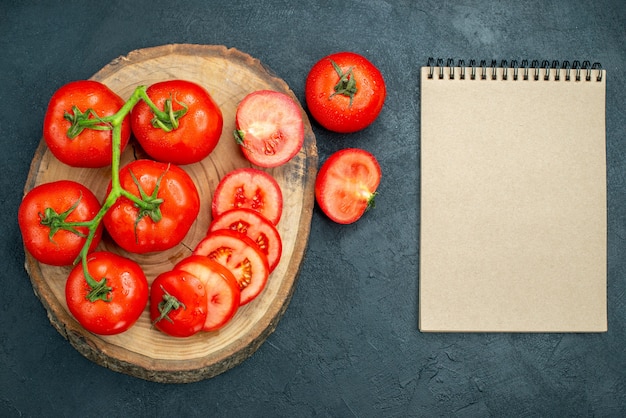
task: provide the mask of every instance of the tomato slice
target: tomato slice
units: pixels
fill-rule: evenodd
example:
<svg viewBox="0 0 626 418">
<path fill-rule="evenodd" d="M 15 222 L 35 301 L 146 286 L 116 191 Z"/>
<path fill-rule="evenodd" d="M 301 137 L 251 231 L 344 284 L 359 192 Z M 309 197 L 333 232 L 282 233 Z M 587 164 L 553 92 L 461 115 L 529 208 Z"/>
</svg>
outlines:
<svg viewBox="0 0 626 418">
<path fill-rule="evenodd" d="M 225 175 L 219 182 L 214 194 L 212 204 L 212 215 L 214 219 L 225 211 L 236 208 L 248 208 L 257 211 L 276 226 L 282 216 L 283 204 L 282 192 L 277 182 L 270 174 L 255 168 L 241 168 L 232 171 Z"/>
<path fill-rule="evenodd" d="M 316 180 L 315 189 L 316 200 L 324 213 L 332 220 L 338 223 L 345 224 L 353 223 L 360 218 L 368 208 L 372 206 L 375 193 L 381 178 L 381 168 L 373 155 L 365 150 L 353 148 L 348 148 L 336 152 L 327 159 L 319 170 Z"/>
<path fill-rule="evenodd" d="M 153 282 L 150 291 L 150 318 L 156 328 L 169 335 L 177 337 L 187 337 L 201 331 L 207 316 L 207 294 L 206 289 L 202 282 L 193 274 L 182 270 L 171 270 L 160 274 Z"/>
<path fill-rule="evenodd" d="M 205 256 L 216 261 L 229 269 L 233 274 L 238 283 L 241 293 L 240 305 L 247 304 L 259 295 L 266 285 L 269 274 L 269 266 L 267 258 L 250 238 L 239 232 L 231 230 L 217 230 L 207 235 L 197 246 L 192 254 Z"/>
<path fill-rule="evenodd" d="M 304 140 L 304 126 L 300 107 L 291 97 L 284 93 L 268 90 L 260 90 L 248 94 L 238 105 L 236 113 L 236 128 L 235 135 L 245 157 L 254 164 L 263 167 L 275 167 L 286 163 L 298 153 L 302 147 Z"/>
<path fill-rule="evenodd" d="M 240 292 L 238 284 L 231 271 L 216 261 L 204 256 L 198 255 L 192 255 L 178 262 L 173 269 L 184 271 L 193 275 L 199 279 L 204 285 L 207 292 L 207 315 L 203 327 L 203 331 L 214 331 L 219 329 L 231 320 L 236 313 L 240 304 Z"/>
<path fill-rule="evenodd" d="M 250 209 L 243 208 L 228 210 L 215 219 L 214 219 L 209 228 L 209 233 L 222 229 L 226 229 L 238 231 L 245 234 L 253 240 L 267 257 L 270 269 L 270 273 L 275 269 L 280 260 L 282 252 L 282 241 L 279 233 L 276 227 L 266 218 L 258 212 Z"/>
</svg>

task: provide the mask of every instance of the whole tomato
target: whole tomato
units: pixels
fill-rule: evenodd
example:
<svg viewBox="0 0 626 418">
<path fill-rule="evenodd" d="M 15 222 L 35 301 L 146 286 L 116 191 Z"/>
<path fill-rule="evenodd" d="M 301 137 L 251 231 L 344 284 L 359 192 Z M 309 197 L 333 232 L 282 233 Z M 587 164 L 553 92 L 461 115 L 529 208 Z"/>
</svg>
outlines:
<svg viewBox="0 0 626 418">
<path fill-rule="evenodd" d="M 135 253 L 144 253 L 167 250 L 180 243 L 199 214 L 200 198 L 196 187 L 190 176 L 181 168 L 176 165 L 149 160 L 134 160 L 120 170 L 119 177 L 122 188 L 143 201 L 146 207 L 142 208 L 125 196 L 119 198 L 107 212 L 103 219 L 104 226 L 109 234 L 118 245 L 127 251 Z"/>
<path fill-rule="evenodd" d="M 51 98 L 45 115 L 43 127 L 43 136 L 49 149 L 58 160 L 70 166 L 96 168 L 110 165 L 112 157 L 112 132 L 109 125 L 97 122 L 98 118 L 110 116 L 118 112 L 124 104 L 124 100 L 105 85 L 99 82 L 91 80 L 82 80 L 68 83 L 56 91 Z M 126 116 L 122 122 L 121 131 L 121 150 L 125 148 L 129 140 L 131 132 L 130 116 Z M 80 123 L 88 120 L 94 123 L 94 128 L 80 128 Z"/>
<path fill-rule="evenodd" d="M 150 292 L 150 317 L 154 326 L 163 332 L 176 337 L 188 337 L 202 330 L 206 320 L 208 307 L 207 292 L 202 282 L 193 274 L 180 270 L 172 270 L 159 274 L 152 284 Z"/>
<path fill-rule="evenodd" d="M 107 300 L 98 299 L 93 301 L 89 300 L 88 295 L 92 289 L 84 276 L 83 267 L 80 263 L 73 268 L 68 277 L 65 290 L 66 299 L 69 311 L 86 330 L 99 335 L 112 335 L 126 331 L 137 321 L 147 304 L 148 299 L 149 287 L 145 274 L 137 263 L 127 258 L 108 252 L 101 251 L 90 254 L 87 261 L 87 269 L 90 275 L 97 281 L 106 280 L 106 284 L 110 289 L 107 294 Z"/>
<path fill-rule="evenodd" d="M 148 155 L 155 160 L 180 164 L 188 164 L 198 162 L 210 154 L 216 146 L 221 136 L 223 121 L 221 110 L 206 90 L 198 84 L 183 80 L 171 80 L 153 84 L 147 88 L 146 93 L 158 108 L 163 111 L 168 117 L 164 119 L 158 118 L 144 101 L 139 102 L 133 109 L 131 113 L 132 130 L 136 138 Z"/>
<path fill-rule="evenodd" d="M 86 237 L 89 231 L 85 224 L 93 219 L 101 207 L 97 198 L 88 188 L 77 182 L 66 180 L 60 180 L 39 185 L 27 193 L 19 207 L 18 214 L 18 222 L 26 249 L 33 257 L 42 263 L 59 266 L 72 264 L 78 256 L 86 241 Z M 101 239 L 102 225 L 98 225 L 90 247 L 90 251 L 96 248 Z"/>
<path fill-rule="evenodd" d="M 351 52 L 340 52 L 324 57 L 312 67 L 307 77 L 305 85 L 305 98 L 310 113 L 317 122 L 328 130 L 341 133 L 349 133 L 358 131 L 367 127 L 377 118 L 383 106 L 386 95 L 386 87 L 382 74 L 371 62 L 361 55 Z"/>
</svg>

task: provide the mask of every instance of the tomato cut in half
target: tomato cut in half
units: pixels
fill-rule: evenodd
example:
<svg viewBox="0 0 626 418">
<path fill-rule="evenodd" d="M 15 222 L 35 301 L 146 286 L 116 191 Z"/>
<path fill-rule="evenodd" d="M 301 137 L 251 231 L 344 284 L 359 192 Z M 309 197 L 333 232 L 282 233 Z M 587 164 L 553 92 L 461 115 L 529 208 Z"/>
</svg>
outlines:
<svg viewBox="0 0 626 418">
<path fill-rule="evenodd" d="M 270 273 L 275 269 L 280 260 L 282 252 L 282 241 L 279 233 L 276 227 L 271 222 L 258 212 L 250 209 L 242 208 L 228 210 L 215 219 L 214 219 L 209 228 L 209 233 L 217 230 L 224 229 L 234 230 L 245 234 L 255 242 L 268 259 Z"/>
<path fill-rule="evenodd" d="M 201 281 L 191 273 L 181 270 L 171 270 L 160 274 L 152 283 L 150 294 L 150 317 L 153 324 L 156 328 L 169 335 L 177 337 L 188 337 L 202 330 L 207 316 L 207 290 Z"/>
<path fill-rule="evenodd" d="M 259 212 L 267 219 L 275 225 L 279 223 L 283 208 L 283 198 L 281 189 L 276 180 L 270 174 L 255 168 L 240 168 L 227 173 L 220 181 L 217 186 L 212 201 L 212 217 L 216 217 L 228 210 L 238 208 L 248 208 Z"/>
<path fill-rule="evenodd" d="M 259 295 L 266 285 L 269 274 L 269 266 L 267 258 L 250 238 L 240 232 L 229 230 L 217 230 L 207 235 L 197 246 L 193 254 L 205 256 L 216 261 L 229 269 L 233 274 L 238 283 L 241 293 L 240 305 L 247 304 Z"/>
<path fill-rule="evenodd" d="M 317 175 L 315 187 L 315 194 L 318 204 L 324 213 L 332 220 L 341 224 L 348 224 L 357 221 L 373 204 L 374 197 L 381 178 L 381 168 L 373 155 L 365 150 L 354 148 L 348 148 L 335 152 L 324 162 Z"/>
<path fill-rule="evenodd" d="M 295 156 L 301 149 L 304 141 L 304 127 L 301 110 L 298 104 L 288 95 L 280 92 L 269 90 L 260 90 L 248 94 L 239 104 L 236 111 L 236 124 L 235 137 L 240 146 L 245 157 L 254 164 L 263 167 L 276 167 L 287 162 Z"/>
<path fill-rule="evenodd" d="M 203 331 L 215 331 L 221 328 L 233 318 L 237 311 L 240 304 L 240 292 L 238 284 L 235 278 L 229 269 L 215 261 L 205 256 L 197 255 L 192 255 L 182 260 L 174 266 L 174 270 L 180 270 L 191 274 L 198 278 L 204 285 L 207 292 L 207 312 L 206 319 L 203 325 Z"/>
</svg>

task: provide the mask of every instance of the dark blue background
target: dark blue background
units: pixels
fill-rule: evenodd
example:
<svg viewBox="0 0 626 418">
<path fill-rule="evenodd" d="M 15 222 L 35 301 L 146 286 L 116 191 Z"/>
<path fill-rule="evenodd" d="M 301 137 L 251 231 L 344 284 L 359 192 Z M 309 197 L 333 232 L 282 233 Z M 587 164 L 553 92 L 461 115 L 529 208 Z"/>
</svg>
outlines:
<svg viewBox="0 0 626 418">
<path fill-rule="evenodd" d="M 474 416 L 624 416 L 626 412 L 626 137 L 625 132 L 626 6 L 623 1 L 474 1 L 462 2 L 391 0 L 295 1 L 125 1 L 40 2 L 4 0 L 0 6 L 0 94 L 1 188 L 0 255 L 2 259 L 0 298 L 0 416 L 331 416 L 335 417 Z M 260 59 L 289 84 L 303 104 L 304 81 L 310 67 L 325 54 L 348 49 L 369 57 L 383 72 L 389 90 L 385 106 L 374 126 L 353 135 L 335 135 L 314 124 L 320 162 L 338 149 L 356 145 L 377 156 L 384 172 L 376 208 L 353 226 L 334 225 L 316 208 L 313 216 L 310 241 L 293 299 L 276 330 L 250 359 L 214 379 L 183 385 L 156 384 L 116 373 L 84 359 L 50 324 L 23 268 L 24 256 L 16 215 L 32 156 L 40 140 L 42 121 L 49 98 L 58 87 L 72 80 L 88 78 L 112 60 L 135 49 L 171 43 L 225 44 Z M 609 332 L 600 334 L 422 334 L 417 329 L 419 197 L 419 68 L 430 56 L 461 59 L 597 60 L 607 69 L 608 289 Z"/>
</svg>

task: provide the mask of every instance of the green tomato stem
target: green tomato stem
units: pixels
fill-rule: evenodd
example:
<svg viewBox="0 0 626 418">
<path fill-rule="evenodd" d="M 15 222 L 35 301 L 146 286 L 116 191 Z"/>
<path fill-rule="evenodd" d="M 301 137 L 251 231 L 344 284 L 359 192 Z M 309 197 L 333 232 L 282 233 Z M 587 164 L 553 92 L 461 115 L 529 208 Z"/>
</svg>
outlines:
<svg viewBox="0 0 626 418">
<path fill-rule="evenodd" d="M 88 269 L 88 254 L 99 226 L 104 216 L 120 197 L 124 197 L 132 201 L 143 213 L 154 210 L 155 205 L 162 203 L 156 197 L 156 190 L 150 199 L 142 199 L 129 192 L 122 187 L 120 181 L 121 137 L 121 127 L 125 118 L 139 101 L 143 100 L 150 108 L 157 118 L 167 120 L 171 118 L 173 112 L 163 112 L 153 103 L 146 93 L 146 86 L 138 86 L 119 111 L 112 115 L 100 118 L 82 119 L 77 123 L 81 130 L 86 128 L 93 129 L 111 129 L 112 133 L 111 187 L 110 191 L 106 197 L 102 207 L 91 221 L 85 222 L 66 223 L 70 228 L 78 226 L 87 227 L 88 233 L 84 244 L 75 262 L 81 262 L 84 278 L 91 289 L 86 298 L 92 302 L 99 300 L 107 302 L 111 300 L 111 287 L 107 285 L 106 276 L 97 280 L 91 275 Z M 182 117 L 178 113 L 176 117 Z"/>
</svg>

